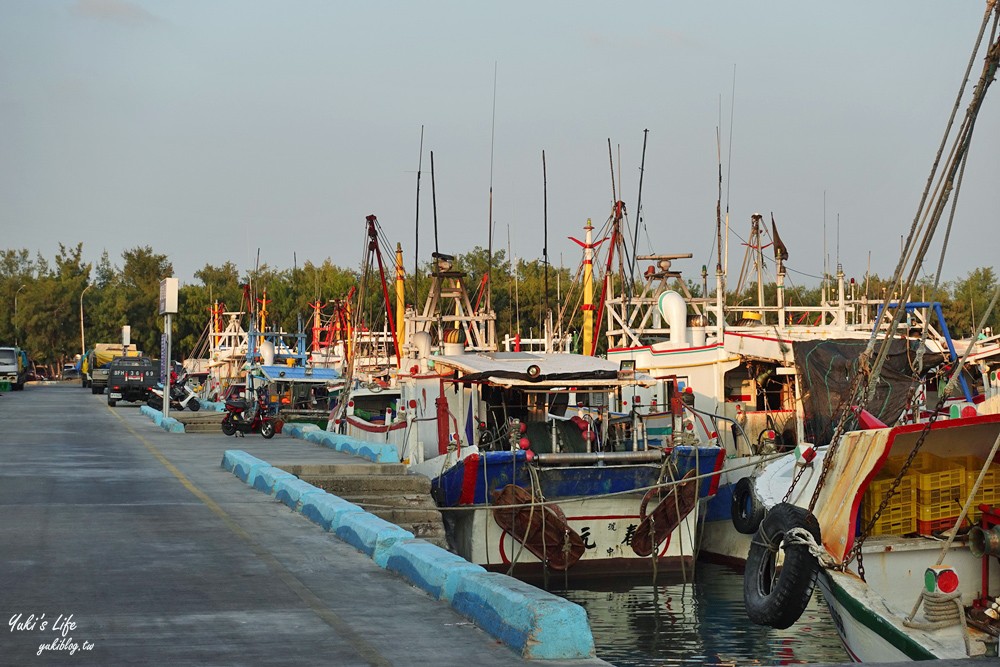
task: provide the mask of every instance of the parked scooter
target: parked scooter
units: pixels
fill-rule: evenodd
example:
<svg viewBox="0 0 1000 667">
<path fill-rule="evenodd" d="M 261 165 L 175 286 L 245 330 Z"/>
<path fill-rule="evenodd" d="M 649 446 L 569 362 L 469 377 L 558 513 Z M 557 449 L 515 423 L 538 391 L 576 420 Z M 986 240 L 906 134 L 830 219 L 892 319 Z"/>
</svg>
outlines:
<svg viewBox="0 0 1000 667">
<path fill-rule="evenodd" d="M 221 425 L 223 433 L 229 436 L 239 434 L 242 438 L 247 433 L 260 432 L 265 439 L 271 439 L 276 433 L 276 418 L 270 412 L 270 408 L 261 391 L 255 400 L 237 399 L 227 399 L 225 405 L 226 414 L 223 418 Z"/>
<path fill-rule="evenodd" d="M 171 410 L 182 410 L 186 408 L 192 411 L 200 411 L 201 405 L 196 394 L 188 384 L 189 377 L 186 371 L 182 369 L 180 375 L 171 370 L 170 404 Z M 159 383 L 156 388 L 151 389 L 146 404 L 157 410 L 163 410 L 163 386 Z"/>
</svg>

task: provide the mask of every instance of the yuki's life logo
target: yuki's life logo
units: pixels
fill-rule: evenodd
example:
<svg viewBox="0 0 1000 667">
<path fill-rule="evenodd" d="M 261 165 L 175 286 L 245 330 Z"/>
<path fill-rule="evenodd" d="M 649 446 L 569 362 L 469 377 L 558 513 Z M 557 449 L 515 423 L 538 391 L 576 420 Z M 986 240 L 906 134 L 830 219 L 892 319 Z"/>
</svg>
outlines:
<svg viewBox="0 0 1000 667">
<path fill-rule="evenodd" d="M 70 633 L 76 630 L 78 626 L 73 614 L 65 615 L 59 613 L 53 621 L 45 612 L 40 615 L 17 613 L 10 617 L 8 624 L 10 633 L 47 633 L 53 639 L 39 643 L 36 655 L 40 655 L 47 651 L 66 652 L 73 656 L 77 651 L 92 651 L 95 643 L 84 640 L 77 642 Z"/>
</svg>

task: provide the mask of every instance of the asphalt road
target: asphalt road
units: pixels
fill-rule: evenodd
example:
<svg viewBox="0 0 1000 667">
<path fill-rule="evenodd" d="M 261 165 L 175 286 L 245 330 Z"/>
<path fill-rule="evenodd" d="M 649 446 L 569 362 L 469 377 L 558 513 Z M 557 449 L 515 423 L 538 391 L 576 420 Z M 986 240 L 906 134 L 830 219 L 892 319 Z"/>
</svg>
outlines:
<svg viewBox="0 0 1000 667">
<path fill-rule="evenodd" d="M 218 465 L 225 449 L 242 449 L 273 463 L 332 461 L 350 457 L 312 444 L 279 436 L 268 442 L 258 436 L 236 439 L 219 434 L 167 434 L 127 403 L 109 409 L 105 396 L 95 396 L 76 383 L 34 385 L 0 396 L 0 619 L 0 665 L 152 664 L 169 665 L 509 665 L 525 661 L 440 602 L 373 564 L 369 558 L 269 497 L 250 489 Z"/>
</svg>

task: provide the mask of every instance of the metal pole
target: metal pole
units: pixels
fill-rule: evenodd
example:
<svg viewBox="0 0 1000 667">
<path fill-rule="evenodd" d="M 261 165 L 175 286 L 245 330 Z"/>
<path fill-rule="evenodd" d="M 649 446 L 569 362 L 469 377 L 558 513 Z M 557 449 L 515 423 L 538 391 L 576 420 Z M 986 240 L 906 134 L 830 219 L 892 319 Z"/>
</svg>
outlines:
<svg viewBox="0 0 1000 667">
<path fill-rule="evenodd" d="M 84 322 L 83 295 L 94 285 L 88 284 L 81 293 L 80 298 L 80 324 L 81 346 L 81 358 L 86 355 L 85 345 Z"/>
<path fill-rule="evenodd" d="M 20 291 L 26 288 L 26 285 L 22 285 L 16 290 L 14 300 L 14 317 L 15 339 L 15 347 L 19 346 L 18 345 L 19 332 L 18 311 L 18 295 Z"/>
<path fill-rule="evenodd" d="M 172 318 L 170 312 L 164 315 L 166 339 L 166 346 L 165 355 L 166 359 L 163 404 L 163 415 L 164 419 L 169 418 L 170 402 L 171 372 L 171 352 L 172 342 L 171 338 L 172 328 Z"/>
</svg>

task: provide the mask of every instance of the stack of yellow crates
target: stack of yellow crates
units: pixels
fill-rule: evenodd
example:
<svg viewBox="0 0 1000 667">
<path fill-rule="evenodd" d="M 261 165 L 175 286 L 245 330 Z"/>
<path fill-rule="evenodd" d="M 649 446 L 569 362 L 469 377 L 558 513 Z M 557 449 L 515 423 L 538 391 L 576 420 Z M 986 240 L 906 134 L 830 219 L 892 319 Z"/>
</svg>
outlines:
<svg viewBox="0 0 1000 667">
<path fill-rule="evenodd" d="M 907 475 L 902 478 L 899 485 L 873 527 L 871 532 L 871 536 L 888 535 L 904 535 L 916 532 L 916 497 L 913 476 Z M 883 469 L 868 486 L 861 506 L 862 530 L 869 524 L 895 480 L 896 475 Z"/>
<path fill-rule="evenodd" d="M 960 513 L 967 494 L 967 483 L 965 467 L 927 452 L 918 452 L 907 471 L 907 476 L 913 477 L 917 503 L 917 530 L 921 535 L 951 529 Z M 892 457 L 886 462 L 885 469 L 898 473 L 907 457 Z"/>
<path fill-rule="evenodd" d="M 985 474 L 980 486 L 975 495 L 969 513 L 970 522 L 977 524 L 982 513 L 979 509 L 980 503 L 1000 508 L 1000 461 L 995 460 Z M 971 491 L 986 461 L 974 456 L 950 458 L 950 462 L 965 469 L 967 489 Z"/>
</svg>

